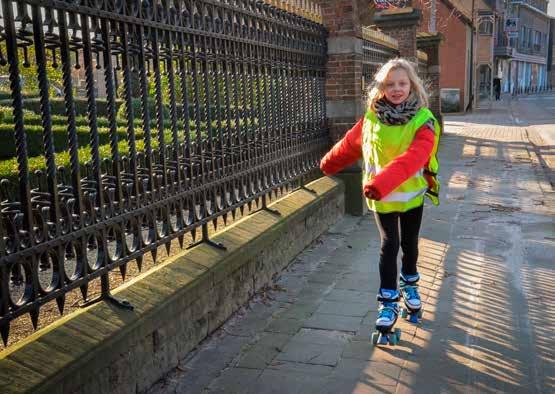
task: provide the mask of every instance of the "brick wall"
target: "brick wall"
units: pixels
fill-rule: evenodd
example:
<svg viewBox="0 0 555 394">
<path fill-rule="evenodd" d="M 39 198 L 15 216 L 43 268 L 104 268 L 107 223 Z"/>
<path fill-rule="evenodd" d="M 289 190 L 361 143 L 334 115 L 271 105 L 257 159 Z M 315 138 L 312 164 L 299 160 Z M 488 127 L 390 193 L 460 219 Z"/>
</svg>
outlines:
<svg viewBox="0 0 555 394">
<path fill-rule="evenodd" d="M 467 61 L 470 48 L 470 43 L 467 39 L 467 31 L 469 27 L 465 20 L 453 15 L 452 8 L 446 6 L 443 1 L 436 0 L 436 30 L 445 36 L 441 45 L 439 63 L 441 66 L 441 74 L 439 77 L 439 89 L 444 88 L 452 88 L 460 90 L 460 99 L 461 107 L 465 106 L 465 98 L 469 82 L 468 77 L 468 72 L 469 65 Z M 428 31 L 430 13 L 428 7 L 423 7 L 423 17 L 420 31 Z"/>
<path fill-rule="evenodd" d="M 330 129 L 330 137 L 333 143 L 338 141 L 355 122 L 360 114 L 362 92 L 361 88 L 362 72 L 362 55 L 361 50 L 357 50 L 357 41 L 361 35 L 361 28 L 358 14 L 359 0 L 320 0 L 322 10 L 324 26 L 329 30 L 328 42 L 336 40 L 336 45 L 330 46 L 328 53 L 328 61 L 326 67 L 326 98 L 328 113 L 328 125 Z"/>
<path fill-rule="evenodd" d="M 361 55 L 355 54 L 338 54 L 336 55 L 329 55 L 327 66 L 326 93 L 326 98 L 331 99 L 351 99 L 361 94 L 361 86 L 360 82 L 362 75 Z"/>
<path fill-rule="evenodd" d="M 319 2 L 322 10 L 323 22 L 324 26 L 328 29 L 330 36 L 339 35 L 351 35 L 355 32 L 360 32 L 360 27 L 357 16 L 358 6 L 357 1 L 353 0 L 320 0 Z"/>
<path fill-rule="evenodd" d="M 336 142 L 343 137 L 346 132 L 356 121 L 359 114 L 354 108 L 349 108 L 350 104 L 356 107 L 356 102 L 360 102 L 363 95 L 361 88 L 362 72 L 361 54 L 350 53 L 352 54 L 345 54 L 329 55 L 327 66 L 326 93 L 326 101 L 331 104 L 335 103 L 338 106 L 348 107 L 343 111 L 335 111 L 328 119 L 328 124 L 330 128 L 330 137 L 332 142 Z"/>
<path fill-rule="evenodd" d="M 398 40 L 399 48 L 400 56 L 416 62 L 416 41 L 417 25 L 413 25 L 411 26 L 400 26 L 390 29 L 383 31 L 387 34 Z"/>
</svg>

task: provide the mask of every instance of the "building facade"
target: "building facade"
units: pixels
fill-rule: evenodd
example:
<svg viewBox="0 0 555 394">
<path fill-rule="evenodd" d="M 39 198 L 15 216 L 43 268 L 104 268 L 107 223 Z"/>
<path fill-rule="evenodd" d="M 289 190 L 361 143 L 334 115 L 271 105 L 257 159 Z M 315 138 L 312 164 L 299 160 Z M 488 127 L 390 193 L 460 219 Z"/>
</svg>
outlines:
<svg viewBox="0 0 555 394">
<path fill-rule="evenodd" d="M 439 33 L 444 37 L 440 49 L 439 61 L 441 69 L 440 80 L 441 107 L 443 112 L 463 112 L 470 106 L 472 96 L 472 13 L 469 4 L 462 0 L 431 0 L 420 0 L 414 2 L 414 6 L 422 9 L 422 21 L 419 28 L 420 33 Z"/>
<path fill-rule="evenodd" d="M 550 77 L 548 73 L 548 56 L 552 32 L 550 18 L 547 13 L 549 0 L 508 0 L 501 3 L 501 7 L 497 10 L 500 17 L 496 34 L 495 51 L 495 70 L 497 77 L 501 78 L 502 93 L 510 93 L 542 89 L 550 85 Z"/>
<path fill-rule="evenodd" d="M 547 71 L 548 77 L 548 87 L 555 87 L 555 17 L 551 17 L 550 22 L 550 34 L 548 46 Z"/>
<path fill-rule="evenodd" d="M 498 32 L 498 28 L 501 19 L 499 11 L 502 2 L 499 0 L 480 0 L 474 2 L 475 7 L 473 11 L 474 41 L 474 69 L 476 77 L 475 82 L 473 87 L 475 100 L 473 105 L 477 106 L 480 100 L 487 100 L 491 99 L 494 93 L 494 87 L 495 79 L 500 77 L 496 72 L 495 41 Z"/>
</svg>

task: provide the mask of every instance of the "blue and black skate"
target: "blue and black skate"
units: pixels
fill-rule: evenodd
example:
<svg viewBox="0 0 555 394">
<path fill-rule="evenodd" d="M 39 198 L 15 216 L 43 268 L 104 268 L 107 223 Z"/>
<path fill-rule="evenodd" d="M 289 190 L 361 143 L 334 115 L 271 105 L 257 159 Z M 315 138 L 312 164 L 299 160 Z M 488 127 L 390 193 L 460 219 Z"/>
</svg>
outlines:
<svg viewBox="0 0 555 394">
<path fill-rule="evenodd" d="M 404 302 L 404 306 L 400 312 L 401 317 L 406 319 L 412 323 L 418 323 L 423 314 L 423 310 L 417 283 L 420 279 L 419 274 L 413 275 L 404 275 L 401 272 L 400 279 L 400 288 L 402 297 Z"/>
<path fill-rule="evenodd" d="M 380 289 L 380 292 L 377 297 L 380 305 L 376 322 L 376 329 L 371 335 L 371 340 L 374 345 L 384 345 L 386 344 L 395 345 L 399 342 L 401 334 L 401 330 L 398 328 L 393 329 L 399 314 L 399 308 L 398 304 L 399 296 L 399 292 L 396 290 Z"/>
</svg>

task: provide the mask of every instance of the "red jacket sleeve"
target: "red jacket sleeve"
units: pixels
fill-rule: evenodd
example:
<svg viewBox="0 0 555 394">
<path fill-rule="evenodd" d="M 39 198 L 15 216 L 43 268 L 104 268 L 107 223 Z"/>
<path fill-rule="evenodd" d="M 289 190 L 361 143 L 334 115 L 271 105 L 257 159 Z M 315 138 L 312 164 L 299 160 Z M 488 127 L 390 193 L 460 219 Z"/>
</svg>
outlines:
<svg viewBox="0 0 555 394">
<path fill-rule="evenodd" d="M 379 200 L 386 196 L 408 179 L 411 177 L 427 163 L 433 150 L 435 136 L 434 131 L 427 125 L 423 125 L 417 132 L 413 141 L 407 150 L 389 163 L 370 181 L 364 185 L 364 194 L 369 198 Z"/>
<path fill-rule="evenodd" d="M 362 130 L 363 118 L 361 118 L 346 134 L 341 140 L 336 143 L 320 162 L 320 168 L 324 174 L 331 175 L 336 173 L 344 168 L 354 164 L 362 155 Z"/>
</svg>

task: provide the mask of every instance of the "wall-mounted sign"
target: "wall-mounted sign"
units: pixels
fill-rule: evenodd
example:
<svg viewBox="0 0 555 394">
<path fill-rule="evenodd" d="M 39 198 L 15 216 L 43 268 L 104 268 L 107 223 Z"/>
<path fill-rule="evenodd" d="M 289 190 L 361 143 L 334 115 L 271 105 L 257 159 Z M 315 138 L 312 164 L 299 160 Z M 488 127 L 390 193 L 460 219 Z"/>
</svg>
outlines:
<svg viewBox="0 0 555 394">
<path fill-rule="evenodd" d="M 507 37 L 510 38 L 517 38 L 519 37 L 519 33 L 517 32 L 507 32 Z"/>
<path fill-rule="evenodd" d="M 506 32 L 518 32 L 518 22 L 519 18 L 509 17 L 505 19 L 504 30 Z"/>
<path fill-rule="evenodd" d="M 410 1 L 411 0 L 374 0 L 374 2 L 376 9 L 384 10 L 385 9 L 403 8 L 408 6 Z"/>
</svg>

